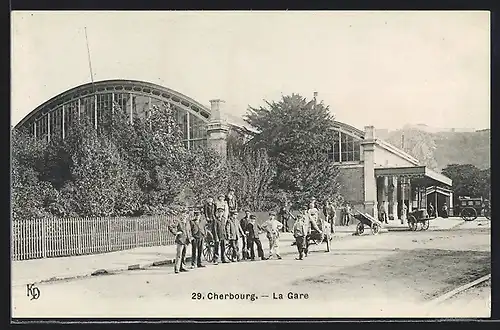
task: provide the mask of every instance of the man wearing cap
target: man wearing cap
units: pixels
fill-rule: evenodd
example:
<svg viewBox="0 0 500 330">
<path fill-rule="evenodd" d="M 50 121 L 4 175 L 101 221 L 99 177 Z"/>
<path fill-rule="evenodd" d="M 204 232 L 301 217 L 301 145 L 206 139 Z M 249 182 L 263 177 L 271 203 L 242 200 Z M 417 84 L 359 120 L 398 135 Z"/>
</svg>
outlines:
<svg viewBox="0 0 500 330">
<path fill-rule="evenodd" d="M 237 213 L 238 205 L 234 189 L 231 188 L 228 193 L 228 194 L 225 199 L 228 204 L 229 213 L 230 212 L 232 212 Z"/>
<path fill-rule="evenodd" d="M 204 205 L 204 210 L 203 208 L 205 218 L 208 224 L 211 224 L 214 219 L 215 219 L 216 207 L 214 201 L 212 197 L 208 197 L 206 202 Z"/>
<path fill-rule="evenodd" d="M 176 250 L 176 256 L 175 260 L 174 269 L 175 273 L 183 272 L 187 272 L 183 264 L 183 259 L 185 256 L 186 247 L 190 242 L 192 238 L 191 233 L 187 226 L 188 220 L 188 214 L 182 214 L 180 220 L 168 226 L 169 231 L 175 236 Z"/>
<path fill-rule="evenodd" d="M 221 194 L 216 202 L 216 214 L 215 221 L 213 221 L 213 228 L 214 250 L 214 264 L 218 264 L 219 258 L 219 251 L 223 263 L 229 262 L 226 260 L 225 253 L 226 232 L 225 228 L 228 212 L 228 207 L 227 203 L 224 199 L 224 195 Z"/>
<path fill-rule="evenodd" d="M 205 221 L 202 220 L 201 213 L 199 209 L 195 209 L 194 212 L 194 219 L 190 222 L 193 239 L 192 244 L 191 264 L 191 268 L 195 268 L 195 263 L 198 268 L 205 267 L 201 261 L 201 257 L 203 249 L 203 244 L 204 238 L 206 234 L 205 229 Z"/>
<path fill-rule="evenodd" d="M 245 209 L 245 216 L 241 219 L 240 220 L 240 226 L 243 230 L 243 234 L 238 240 L 238 244 L 240 248 L 241 246 L 241 255 L 243 260 L 245 260 L 249 259 L 248 250 L 248 240 L 246 236 L 247 227 L 250 221 L 250 213 L 249 209 Z"/>
<path fill-rule="evenodd" d="M 283 225 L 283 232 L 288 232 L 288 222 L 290 218 L 290 209 L 289 204 L 287 200 L 285 200 L 282 205 L 279 212 L 280 219 Z"/>
<path fill-rule="evenodd" d="M 283 226 L 276 218 L 276 212 L 272 210 L 269 214 L 269 220 L 266 221 L 262 227 L 266 232 L 266 236 L 269 241 L 269 259 L 272 259 L 275 255 L 278 259 L 282 259 L 279 253 L 279 241 L 280 231 Z"/>
<path fill-rule="evenodd" d="M 249 219 L 249 223 L 245 229 L 246 237 L 247 235 L 248 248 L 250 252 L 250 257 L 252 261 L 255 259 L 254 243 L 257 247 L 258 256 L 261 260 L 265 260 L 261 242 L 259 236 L 259 232 L 260 226 L 256 223 L 256 219 L 255 215 L 250 215 Z"/>
</svg>

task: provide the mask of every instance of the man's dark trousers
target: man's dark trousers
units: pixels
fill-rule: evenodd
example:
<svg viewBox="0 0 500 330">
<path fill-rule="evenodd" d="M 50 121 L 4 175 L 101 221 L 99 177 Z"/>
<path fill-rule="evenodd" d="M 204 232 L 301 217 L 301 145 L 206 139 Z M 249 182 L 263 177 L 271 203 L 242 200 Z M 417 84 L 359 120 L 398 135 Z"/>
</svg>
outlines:
<svg viewBox="0 0 500 330">
<path fill-rule="evenodd" d="M 299 253 L 299 258 L 302 258 L 304 253 L 306 250 L 305 245 L 306 247 L 306 237 L 304 236 L 298 236 L 295 238 L 296 240 L 297 249 Z"/>
<path fill-rule="evenodd" d="M 195 261 L 196 259 L 196 264 L 197 266 L 201 266 L 201 257 L 203 249 L 203 237 L 200 236 L 199 238 L 195 238 L 192 242 L 192 246 L 191 265 L 193 266 L 195 265 Z"/>
<path fill-rule="evenodd" d="M 258 255 L 261 259 L 264 258 L 264 254 L 262 246 L 262 244 L 259 238 L 248 238 L 248 247 L 250 251 L 250 258 L 255 260 L 254 242 L 256 246 L 257 244 L 257 249 Z"/>
</svg>

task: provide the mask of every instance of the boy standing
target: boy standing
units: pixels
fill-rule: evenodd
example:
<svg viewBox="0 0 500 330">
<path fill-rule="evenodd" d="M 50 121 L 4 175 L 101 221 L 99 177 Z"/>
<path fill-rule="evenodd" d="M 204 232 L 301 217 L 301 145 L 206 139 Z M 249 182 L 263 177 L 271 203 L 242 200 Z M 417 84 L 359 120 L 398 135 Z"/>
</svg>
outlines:
<svg viewBox="0 0 500 330">
<path fill-rule="evenodd" d="M 192 245 L 191 264 L 191 268 L 195 268 L 195 261 L 198 268 L 205 267 L 201 261 L 201 256 L 203 248 L 203 242 L 205 235 L 205 223 L 202 223 L 201 216 L 201 212 L 198 210 L 194 210 L 194 218 L 191 222 L 191 230 L 193 238 Z"/>
<path fill-rule="evenodd" d="M 282 259 L 279 253 L 279 237 L 280 231 L 283 226 L 276 218 L 276 212 L 272 211 L 269 214 L 269 220 L 264 223 L 263 228 L 266 232 L 266 235 L 269 241 L 269 258 L 267 259 L 272 259 L 275 254 L 278 259 Z"/>
<path fill-rule="evenodd" d="M 238 228 L 239 226 L 236 221 L 236 214 L 234 213 L 230 213 L 229 218 L 226 223 L 225 229 L 226 231 L 226 236 L 229 242 L 230 246 L 232 250 L 231 261 L 234 261 L 233 262 L 237 260 L 239 261 L 238 250 L 237 242 L 238 236 Z"/>
<path fill-rule="evenodd" d="M 261 242 L 259 236 L 259 227 L 256 223 L 256 219 L 255 215 L 250 215 L 250 220 L 245 231 L 247 236 L 248 248 L 250 251 L 250 256 L 252 261 L 256 260 L 255 259 L 254 242 L 257 246 L 258 257 L 262 259 L 260 260 L 265 260 Z"/>
<path fill-rule="evenodd" d="M 294 222 L 293 230 L 293 234 L 295 238 L 296 243 L 299 254 L 298 258 L 295 259 L 299 260 L 303 260 L 304 253 L 306 252 L 306 244 L 307 244 L 306 240 L 308 231 L 308 227 L 304 217 L 302 214 L 299 214 L 295 223 Z"/>
</svg>

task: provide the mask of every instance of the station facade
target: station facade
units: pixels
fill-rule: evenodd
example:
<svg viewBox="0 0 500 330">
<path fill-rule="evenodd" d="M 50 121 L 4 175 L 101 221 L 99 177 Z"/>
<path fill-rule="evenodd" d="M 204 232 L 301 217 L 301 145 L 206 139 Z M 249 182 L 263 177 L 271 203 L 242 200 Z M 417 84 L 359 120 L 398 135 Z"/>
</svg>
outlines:
<svg viewBox="0 0 500 330">
<path fill-rule="evenodd" d="M 106 80 L 78 86 L 62 93 L 43 103 L 24 118 L 15 128 L 26 128 L 36 138 L 49 140 L 56 136 L 64 138 L 72 124 L 78 121 L 87 120 L 97 129 L 110 118 L 113 111 L 123 111 L 129 118 L 130 122 L 139 117 L 147 118 L 155 106 L 167 104 L 174 110 L 174 115 L 183 133 L 183 142 L 187 148 L 193 148 L 198 146 L 214 148 L 225 156 L 227 151 L 227 139 L 230 134 L 240 134 L 252 128 L 244 127 L 241 121 L 228 120 L 224 109 L 225 101 L 217 99 L 211 100 L 208 107 L 183 94 L 168 88 L 147 82 L 131 80 Z M 452 183 L 450 179 L 421 165 L 418 160 L 396 147 L 377 137 L 374 126 L 367 126 L 362 130 L 336 120 L 332 136 L 332 145 L 328 152 L 328 158 L 339 166 L 340 172 L 341 195 L 357 210 L 378 217 L 378 212 L 383 204 L 391 220 L 406 220 L 406 212 L 426 208 L 430 202 L 440 210 L 445 203 L 452 213 L 452 195 L 449 189 Z"/>
</svg>

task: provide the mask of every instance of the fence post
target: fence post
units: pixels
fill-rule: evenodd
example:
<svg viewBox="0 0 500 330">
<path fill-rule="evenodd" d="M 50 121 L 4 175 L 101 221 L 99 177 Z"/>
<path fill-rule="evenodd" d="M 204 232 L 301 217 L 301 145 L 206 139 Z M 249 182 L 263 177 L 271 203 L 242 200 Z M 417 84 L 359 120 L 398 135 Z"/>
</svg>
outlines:
<svg viewBox="0 0 500 330">
<path fill-rule="evenodd" d="M 155 218 L 157 223 L 157 228 L 159 240 L 158 241 L 159 246 L 162 246 L 162 238 L 161 225 L 161 221 L 160 216 L 156 216 Z"/>
<path fill-rule="evenodd" d="M 44 217 L 43 216 L 41 225 L 42 225 L 41 237 L 42 241 L 42 256 L 43 258 L 47 258 L 47 237 L 46 232 L 47 228 L 47 219 Z"/>
<path fill-rule="evenodd" d="M 77 218 L 77 236 L 78 254 L 82 255 L 82 229 L 81 231 L 82 225 L 82 220 L 83 222 L 85 218 Z"/>
<path fill-rule="evenodd" d="M 139 219 L 137 218 L 135 218 L 134 221 L 135 240 L 135 247 L 138 247 L 139 245 L 138 229 L 138 225 Z"/>
<path fill-rule="evenodd" d="M 112 222 L 114 218 L 109 218 L 108 221 L 107 232 L 108 230 L 108 249 L 111 253 L 112 249 L 112 244 L 111 233 L 112 235 L 111 228 L 111 222 Z"/>
</svg>

